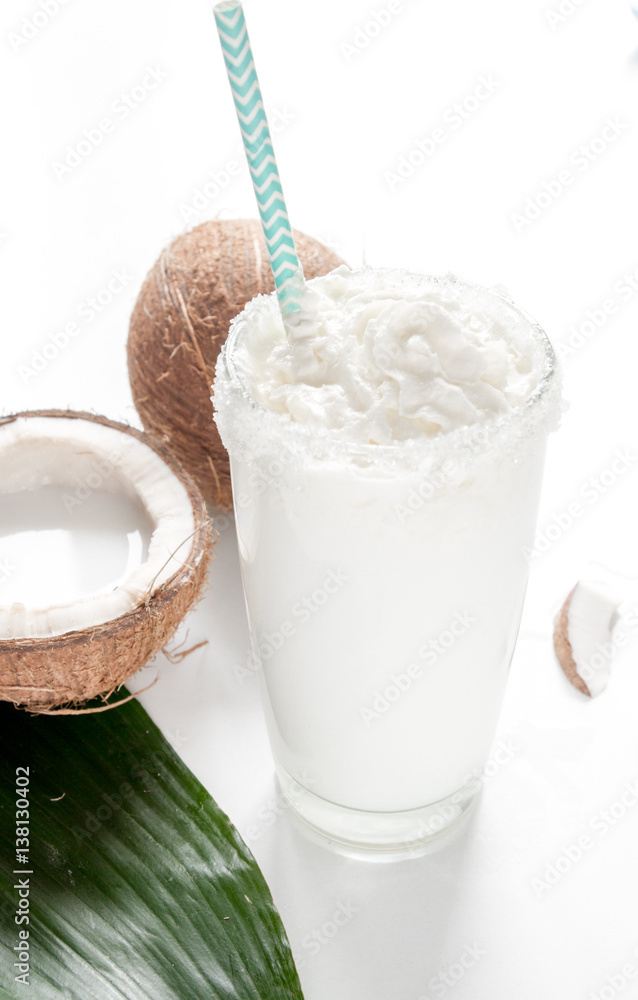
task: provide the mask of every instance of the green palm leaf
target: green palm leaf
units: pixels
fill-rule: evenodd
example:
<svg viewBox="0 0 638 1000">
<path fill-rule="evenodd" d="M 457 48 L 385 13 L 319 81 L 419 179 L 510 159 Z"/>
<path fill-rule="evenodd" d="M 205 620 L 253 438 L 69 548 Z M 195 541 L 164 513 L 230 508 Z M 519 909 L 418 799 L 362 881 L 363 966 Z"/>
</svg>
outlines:
<svg viewBox="0 0 638 1000">
<path fill-rule="evenodd" d="M 29 930 L 29 995 L 39 1000 L 254 1000 L 303 1000 L 287 937 L 267 886 L 254 859 L 230 822 L 172 749 L 138 703 L 134 700 L 112 711 L 81 716 L 33 717 L 0 703 L 2 781 L 0 793 L 0 999 L 12 1000 L 26 996 L 17 961 L 20 930 Z M 23 791 L 28 776 L 29 821 L 27 861 L 16 861 L 16 776 Z M 28 879 L 29 923 L 16 924 L 20 884 Z"/>
</svg>

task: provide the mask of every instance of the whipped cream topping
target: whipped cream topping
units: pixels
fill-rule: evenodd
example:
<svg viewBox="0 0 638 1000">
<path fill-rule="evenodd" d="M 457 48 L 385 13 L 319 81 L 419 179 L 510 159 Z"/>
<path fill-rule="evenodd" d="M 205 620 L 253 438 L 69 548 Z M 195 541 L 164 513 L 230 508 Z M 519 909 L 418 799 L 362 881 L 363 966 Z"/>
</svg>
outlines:
<svg viewBox="0 0 638 1000">
<path fill-rule="evenodd" d="M 452 278 L 428 278 L 400 271 L 363 269 L 353 272 L 344 265 L 329 274 L 306 283 L 300 317 L 287 340 L 274 296 L 261 296 L 251 302 L 243 315 L 246 323 L 234 354 L 235 369 L 253 398 L 266 409 L 290 416 L 293 421 L 334 431 L 336 436 L 354 442 L 382 444 L 444 433 L 514 411 L 528 399 L 542 377 L 541 349 L 529 320 L 499 294 Z"/>
</svg>

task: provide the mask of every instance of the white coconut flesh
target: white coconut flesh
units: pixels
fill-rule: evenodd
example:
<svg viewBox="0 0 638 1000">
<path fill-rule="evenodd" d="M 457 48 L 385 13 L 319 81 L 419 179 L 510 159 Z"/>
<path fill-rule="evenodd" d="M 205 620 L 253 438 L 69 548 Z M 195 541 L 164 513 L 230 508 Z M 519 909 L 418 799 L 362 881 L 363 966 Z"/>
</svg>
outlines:
<svg viewBox="0 0 638 1000">
<path fill-rule="evenodd" d="M 71 494 L 68 487 L 50 484 L 34 490 L 0 494 L 0 605 L 7 606 L 16 603 L 39 607 L 72 602 L 115 589 L 126 581 L 134 570 L 146 560 L 152 529 L 150 519 L 139 501 L 97 488 L 93 490 L 79 481 Z M 98 484 L 102 474 L 97 465 L 88 478 Z"/>
<path fill-rule="evenodd" d="M 603 691 L 609 681 L 611 660 L 615 649 L 612 639 L 613 630 L 618 617 L 619 600 L 607 583 L 599 579 L 590 578 L 579 581 L 574 590 L 569 607 L 567 633 L 577 673 L 584 681 L 594 697 Z"/>
<path fill-rule="evenodd" d="M 97 422 L 78 418 L 35 416 L 18 418 L 0 427 L 0 551 L 11 552 L 0 565 L 0 639 L 23 639 L 55 636 L 107 623 L 135 609 L 177 573 L 189 557 L 195 528 L 192 502 L 184 485 L 156 452 L 135 436 Z M 50 578 L 56 564 L 42 552 L 41 566 L 43 581 L 32 580 L 22 596 L 11 568 L 20 566 L 19 545 L 30 543 L 29 575 L 34 577 L 33 544 L 64 534 L 63 544 L 82 541 L 81 527 L 90 507 L 92 522 L 103 520 L 102 550 L 112 542 L 119 542 L 120 559 L 114 571 L 80 572 L 81 581 L 70 588 L 68 567 L 61 565 L 63 549 L 51 549 L 58 557 L 60 585 Z M 84 560 L 83 569 L 91 566 L 91 551 Z M 34 524 L 28 525 L 29 510 L 34 513 Z M 93 523 L 93 534 L 99 534 L 99 523 Z M 41 515 L 49 507 L 49 518 Z"/>
</svg>

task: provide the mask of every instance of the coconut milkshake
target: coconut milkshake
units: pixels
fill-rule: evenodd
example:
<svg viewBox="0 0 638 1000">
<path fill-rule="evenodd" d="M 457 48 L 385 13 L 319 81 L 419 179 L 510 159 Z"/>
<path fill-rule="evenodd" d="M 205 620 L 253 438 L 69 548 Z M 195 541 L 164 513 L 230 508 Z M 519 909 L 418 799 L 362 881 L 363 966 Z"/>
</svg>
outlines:
<svg viewBox="0 0 638 1000">
<path fill-rule="evenodd" d="M 255 655 L 261 659 L 264 702 L 273 752 L 283 793 L 308 824 L 338 843 L 385 852 L 423 849 L 466 814 L 480 786 L 479 775 L 490 751 L 521 614 L 528 569 L 523 550 L 533 539 L 546 436 L 557 423 L 560 393 L 553 352 L 542 330 L 500 294 L 450 278 L 429 278 L 402 271 L 341 268 L 306 284 L 300 318 L 286 339 L 275 296 L 259 296 L 236 318 L 218 365 L 214 393 L 217 424 L 230 456 L 242 576 Z"/>
</svg>

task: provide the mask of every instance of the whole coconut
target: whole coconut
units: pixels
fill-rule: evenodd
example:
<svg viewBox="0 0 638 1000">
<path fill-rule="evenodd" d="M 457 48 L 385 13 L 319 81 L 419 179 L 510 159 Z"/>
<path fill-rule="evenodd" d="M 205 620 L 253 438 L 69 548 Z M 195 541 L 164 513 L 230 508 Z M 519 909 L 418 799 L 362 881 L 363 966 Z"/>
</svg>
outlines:
<svg viewBox="0 0 638 1000">
<path fill-rule="evenodd" d="M 162 441 L 194 479 L 207 500 L 222 509 L 232 506 L 229 460 L 214 423 L 211 390 L 217 357 L 228 333 L 230 322 L 256 294 L 273 292 L 274 283 L 261 226 L 257 220 L 211 220 L 176 238 L 162 253 L 144 281 L 131 317 L 127 351 L 129 374 L 134 401 L 145 430 Z M 297 252 L 307 279 L 323 275 L 344 263 L 338 255 L 318 241 L 295 230 Z"/>
</svg>

